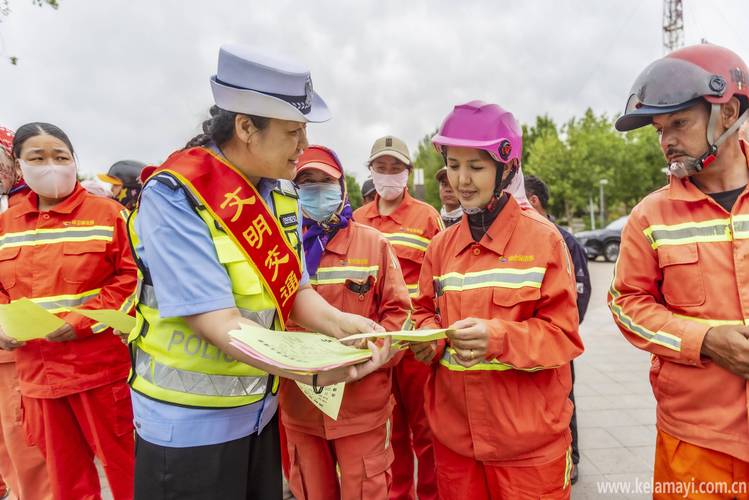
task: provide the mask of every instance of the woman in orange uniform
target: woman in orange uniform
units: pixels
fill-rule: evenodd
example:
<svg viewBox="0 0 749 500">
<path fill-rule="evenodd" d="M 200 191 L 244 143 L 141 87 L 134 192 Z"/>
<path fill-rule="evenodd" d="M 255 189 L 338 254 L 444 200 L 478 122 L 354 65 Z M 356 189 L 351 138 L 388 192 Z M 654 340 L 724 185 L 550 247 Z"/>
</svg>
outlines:
<svg viewBox="0 0 749 500">
<path fill-rule="evenodd" d="M 522 145 L 521 132 L 512 115 L 496 105 L 475 101 L 454 108 L 432 141 L 445 158 L 450 185 L 455 188 L 466 217 L 435 237 L 427 250 L 421 272 L 413 320 L 419 328 L 451 328 L 446 340 L 411 347 L 417 358 L 431 363 L 432 373 L 426 389 L 425 408 L 435 440 L 438 488 L 442 499 L 569 499 L 570 439 L 569 423 L 573 404 L 568 400 L 571 384 L 569 362 L 583 351 L 578 329 L 574 272 L 562 237 L 552 224 L 532 210 L 522 210 L 515 198 L 504 191 L 519 168 Z"/>
<path fill-rule="evenodd" d="M 126 232 L 126 212 L 116 201 L 88 194 L 76 180 L 76 164 L 73 147 L 67 135 L 56 126 L 44 123 L 30 123 L 18 129 L 13 144 L 13 153 L 30 189 L 0 217 L 0 301 L 8 304 L 26 297 L 63 319 L 65 324 L 41 340 L 18 342 L 0 332 L 0 348 L 15 351 L 23 407 L 25 432 L 44 454 L 54 499 L 100 499 L 100 487 L 94 456 L 101 461 L 115 499 L 131 499 L 133 494 L 134 445 L 131 402 L 126 381 L 130 365 L 127 349 L 107 326 L 71 311 L 71 308 L 131 310 L 137 277 Z"/>
<path fill-rule="evenodd" d="M 309 146 L 299 159 L 296 176 L 304 218 L 304 250 L 311 283 L 320 295 L 341 311 L 357 314 L 373 320 L 390 332 L 410 328 L 410 300 L 395 253 L 385 237 L 375 230 L 351 220 L 352 211 L 348 199 L 342 165 L 333 151 L 321 146 Z M 390 485 L 390 468 L 393 458 L 389 437 L 393 399 L 391 395 L 391 367 L 399 360 L 398 356 L 381 369 L 356 382 L 346 384 L 340 411 L 336 420 L 325 415 L 308 400 L 293 381 L 283 380 L 280 395 L 280 407 L 286 431 L 290 462 L 290 487 L 298 500 L 331 499 L 387 499 Z"/>
</svg>

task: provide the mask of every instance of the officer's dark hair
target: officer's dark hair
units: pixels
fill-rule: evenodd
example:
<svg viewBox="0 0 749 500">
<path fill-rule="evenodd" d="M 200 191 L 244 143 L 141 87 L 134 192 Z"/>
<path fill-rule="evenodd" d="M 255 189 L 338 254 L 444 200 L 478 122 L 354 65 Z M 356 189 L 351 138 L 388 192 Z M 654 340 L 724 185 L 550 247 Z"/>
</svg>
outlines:
<svg viewBox="0 0 749 500">
<path fill-rule="evenodd" d="M 547 210 L 549 198 L 549 190 L 546 184 L 542 180 L 537 177 L 532 175 L 525 176 L 525 185 L 526 195 L 529 197 L 533 195 L 537 196 L 543 208 Z"/>
<path fill-rule="evenodd" d="M 225 110 L 215 105 L 209 109 L 211 117 L 203 122 L 202 127 L 203 133 L 198 135 L 193 138 L 186 144 L 185 149 L 193 147 L 203 146 L 211 142 L 219 146 L 225 144 L 234 135 L 235 119 L 240 113 Z M 249 117 L 255 127 L 259 130 L 264 130 L 270 122 L 270 118 L 244 114 L 244 116 Z"/>
<path fill-rule="evenodd" d="M 43 122 L 31 122 L 23 125 L 16 130 L 12 148 L 14 157 L 19 159 L 21 150 L 24 144 L 29 139 L 41 135 L 50 135 L 62 141 L 68 148 L 71 154 L 75 153 L 71 142 L 68 136 L 58 127 L 52 124 Z"/>
</svg>

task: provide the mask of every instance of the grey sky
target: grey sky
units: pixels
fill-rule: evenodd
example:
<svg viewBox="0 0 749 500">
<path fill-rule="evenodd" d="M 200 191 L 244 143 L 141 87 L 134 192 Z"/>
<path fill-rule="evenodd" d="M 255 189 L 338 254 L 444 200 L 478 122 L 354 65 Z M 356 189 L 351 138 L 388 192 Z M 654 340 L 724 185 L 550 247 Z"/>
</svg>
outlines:
<svg viewBox="0 0 749 500">
<path fill-rule="evenodd" d="M 315 87 L 333 110 L 333 121 L 308 127 L 310 140 L 335 148 L 347 169 L 361 180 L 366 176 L 364 164 L 373 140 L 387 133 L 401 136 L 413 150 L 421 137 L 435 128 L 455 104 L 477 98 L 502 104 L 525 123 L 546 112 L 560 123 L 590 107 L 613 115 L 621 110 L 632 81 L 645 65 L 661 55 L 661 0 L 432 1 L 286 1 L 260 2 L 221 0 L 211 2 L 187 0 L 60 0 L 60 10 L 34 7 L 31 0 L 10 0 L 12 13 L 0 23 L 0 55 L 0 124 L 13 128 L 30 121 L 49 121 L 62 127 L 72 138 L 83 172 L 105 171 L 112 162 L 129 157 L 156 164 L 197 133 L 211 103 L 209 76 L 214 74 L 219 44 L 229 41 L 251 44 L 296 57 L 311 68 Z M 701 38 L 730 47 L 749 60 L 749 39 L 738 34 L 746 29 L 746 0 L 685 0 L 686 43 L 698 43 Z M 18 67 L 4 62 L 10 54 L 20 58 Z"/>
</svg>

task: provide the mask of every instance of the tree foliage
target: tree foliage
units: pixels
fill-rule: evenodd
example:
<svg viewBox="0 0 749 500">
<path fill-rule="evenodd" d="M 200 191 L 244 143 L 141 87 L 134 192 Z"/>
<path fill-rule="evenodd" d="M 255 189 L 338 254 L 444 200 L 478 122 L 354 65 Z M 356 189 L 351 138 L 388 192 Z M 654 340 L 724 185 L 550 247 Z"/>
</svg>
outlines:
<svg viewBox="0 0 749 500">
<path fill-rule="evenodd" d="M 361 206 L 363 201 L 361 194 L 361 190 L 360 186 L 356 180 L 355 177 L 345 173 L 346 186 L 350 203 L 353 209 L 355 210 Z"/>
</svg>

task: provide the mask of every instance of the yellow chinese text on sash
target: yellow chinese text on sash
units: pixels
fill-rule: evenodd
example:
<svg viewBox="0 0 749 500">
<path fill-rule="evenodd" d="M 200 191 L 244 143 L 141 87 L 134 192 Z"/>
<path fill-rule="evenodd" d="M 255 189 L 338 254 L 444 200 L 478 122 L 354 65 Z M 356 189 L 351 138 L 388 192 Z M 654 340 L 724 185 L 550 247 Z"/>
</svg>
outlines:
<svg viewBox="0 0 749 500">
<path fill-rule="evenodd" d="M 239 248 L 261 277 L 266 289 L 272 296 L 283 326 L 288 319 L 293 303 L 294 296 L 298 290 L 301 277 L 301 265 L 299 257 L 285 236 L 278 220 L 253 185 L 232 165 L 206 148 L 192 148 L 172 154 L 154 174 L 167 173 L 173 176 L 190 191 L 209 212 Z"/>
</svg>

